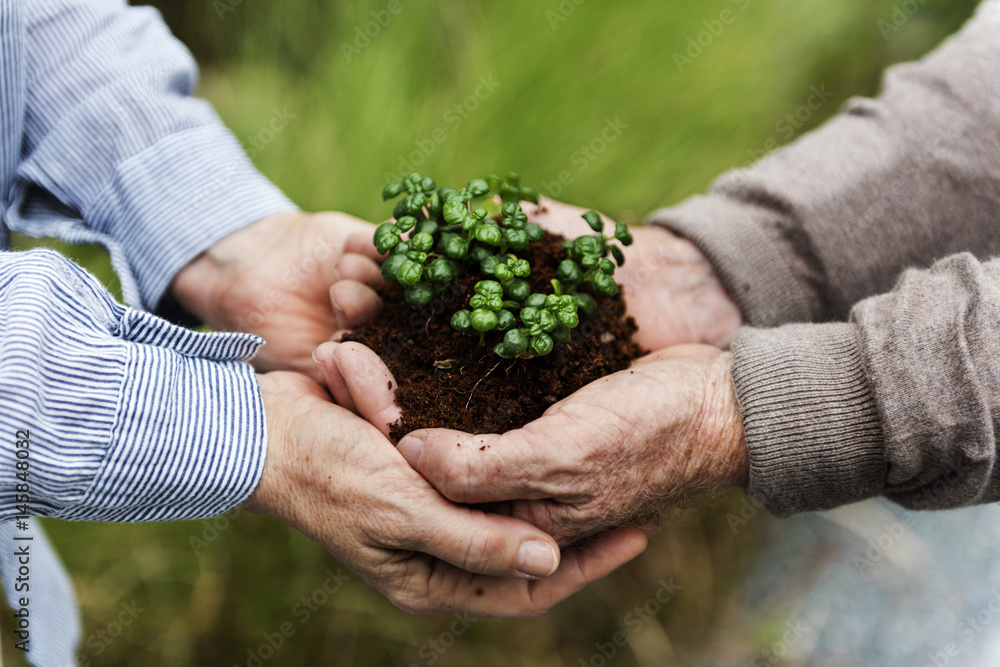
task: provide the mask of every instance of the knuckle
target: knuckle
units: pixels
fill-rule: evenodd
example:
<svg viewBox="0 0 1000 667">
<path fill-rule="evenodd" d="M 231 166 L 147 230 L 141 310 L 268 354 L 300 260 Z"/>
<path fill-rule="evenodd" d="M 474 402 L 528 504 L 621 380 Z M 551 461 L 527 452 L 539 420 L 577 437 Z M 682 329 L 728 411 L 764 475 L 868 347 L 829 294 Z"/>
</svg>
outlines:
<svg viewBox="0 0 1000 667">
<path fill-rule="evenodd" d="M 494 566 L 497 556 L 503 552 L 504 540 L 491 529 L 477 530 L 470 538 L 466 545 L 466 551 L 462 559 L 463 569 L 472 572 L 487 572 Z"/>
</svg>

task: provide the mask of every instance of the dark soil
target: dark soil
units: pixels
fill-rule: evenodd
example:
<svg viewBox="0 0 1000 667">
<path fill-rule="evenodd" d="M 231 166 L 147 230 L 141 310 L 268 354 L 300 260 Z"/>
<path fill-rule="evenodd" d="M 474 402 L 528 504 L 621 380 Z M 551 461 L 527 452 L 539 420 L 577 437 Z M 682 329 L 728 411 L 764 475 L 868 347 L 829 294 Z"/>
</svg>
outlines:
<svg viewBox="0 0 1000 667">
<path fill-rule="evenodd" d="M 450 326 L 451 314 L 467 306 L 476 279 L 468 276 L 458 280 L 423 310 L 415 311 L 404 301 L 401 287 L 388 283 L 379 290 L 386 306 L 381 316 L 373 323 L 346 336 L 344 340 L 359 342 L 375 350 L 391 370 L 399 385 L 395 394 L 403 416 L 392 428 L 392 436 L 397 439 L 414 430 L 425 428 L 447 428 L 473 433 L 499 433 L 516 429 L 540 417 L 551 405 L 598 378 L 624 369 L 644 351 L 631 339 L 637 327 L 631 318 L 626 318 L 623 295 L 597 297 L 598 310 L 588 316 L 580 311 L 581 321 L 569 345 L 557 345 L 549 356 L 527 360 L 503 360 L 492 351 L 503 335 L 495 332 L 487 336 L 487 345 L 479 346 L 479 336 L 455 332 Z M 534 291 L 551 293 L 550 282 L 564 254 L 560 236 L 550 235 L 540 243 L 532 244 L 523 254 L 533 267 L 530 282 Z"/>
</svg>

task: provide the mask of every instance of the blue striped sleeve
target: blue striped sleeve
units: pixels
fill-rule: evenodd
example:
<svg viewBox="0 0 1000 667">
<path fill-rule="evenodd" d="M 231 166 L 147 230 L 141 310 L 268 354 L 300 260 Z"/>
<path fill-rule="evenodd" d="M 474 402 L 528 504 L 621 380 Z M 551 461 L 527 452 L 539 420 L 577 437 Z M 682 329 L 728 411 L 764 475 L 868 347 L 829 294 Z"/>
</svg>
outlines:
<svg viewBox="0 0 1000 667">
<path fill-rule="evenodd" d="M 18 431 L 29 432 L 28 479 L 30 514 L 80 520 L 145 521 L 203 518 L 228 511 L 247 500 L 259 481 L 266 453 L 266 427 L 260 393 L 252 367 L 247 363 L 262 343 L 248 334 L 198 333 L 172 325 L 152 315 L 120 306 L 93 277 L 58 254 L 44 249 L 23 253 L 0 252 L 0 522 L 22 513 L 16 501 L 18 461 L 15 440 Z"/>
<path fill-rule="evenodd" d="M 56 236 L 68 241 L 102 242 L 123 257 L 129 273 L 122 278 L 135 305 L 154 310 L 177 272 L 216 241 L 260 219 L 297 208 L 253 166 L 235 137 L 225 128 L 208 102 L 191 97 L 198 71 L 190 54 L 170 33 L 154 8 L 127 6 L 124 0 L 33 0 L 25 5 L 27 79 L 24 128 L 24 159 L 19 165 L 7 217 L 10 228 L 36 236 Z M 60 215 L 51 215 L 53 208 L 36 205 L 38 199 L 56 198 Z"/>
</svg>

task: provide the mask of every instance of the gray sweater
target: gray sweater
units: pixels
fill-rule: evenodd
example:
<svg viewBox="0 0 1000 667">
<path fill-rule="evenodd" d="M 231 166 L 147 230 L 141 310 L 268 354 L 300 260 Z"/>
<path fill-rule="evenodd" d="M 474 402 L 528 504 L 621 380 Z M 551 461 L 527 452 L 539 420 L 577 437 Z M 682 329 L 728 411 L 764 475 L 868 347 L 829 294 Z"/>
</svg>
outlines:
<svg viewBox="0 0 1000 667">
<path fill-rule="evenodd" d="M 723 176 L 708 194 L 655 213 L 650 219 L 692 240 L 711 261 L 749 324 L 735 338 L 733 373 L 752 461 L 748 492 L 779 516 L 834 507 L 882 494 L 909 508 L 940 509 L 1000 500 L 998 436 L 1000 429 L 1000 258 L 1000 211 L 1000 0 L 986 0 L 968 26 L 923 60 L 890 69 L 880 99 L 853 99 L 832 122 L 749 168 Z"/>
</svg>

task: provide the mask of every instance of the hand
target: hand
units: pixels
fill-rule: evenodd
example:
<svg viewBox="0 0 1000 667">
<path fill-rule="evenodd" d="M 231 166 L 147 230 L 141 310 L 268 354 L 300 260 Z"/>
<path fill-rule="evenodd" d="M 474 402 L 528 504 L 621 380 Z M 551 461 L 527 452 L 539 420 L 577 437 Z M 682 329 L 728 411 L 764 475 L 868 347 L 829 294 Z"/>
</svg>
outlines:
<svg viewBox="0 0 1000 667">
<path fill-rule="evenodd" d="M 253 363 L 260 370 L 291 370 L 317 377 L 310 353 L 339 330 L 353 328 L 378 314 L 381 304 L 374 290 L 382 281 L 372 238 L 375 227 L 363 221 L 341 213 L 310 214 L 295 212 L 269 217 L 223 239 L 177 274 L 171 288 L 176 300 L 214 329 L 254 333 L 268 341 Z"/>
<path fill-rule="evenodd" d="M 401 441 L 397 450 L 444 496 L 457 503 L 471 504 L 508 502 L 511 515 L 534 524 L 566 545 L 607 528 L 638 520 L 667 506 L 702 495 L 747 485 L 750 463 L 730 372 L 731 356 L 710 346 L 684 346 L 664 350 L 639 360 L 632 368 L 598 380 L 551 407 L 541 418 L 519 430 L 500 435 L 475 436 L 446 430 L 415 431 Z"/>
<path fill-rule="evenodd" d="M 266 411 L 269 445 L 262 481 L 245 507 L 251 511 L 268 513 L 293 526 L 323 546 L 402 609 L 412 612 L 463 610 L 479 616 L 518 617 L 538 615 L 572 593 L 638 555 L 646 546 L 646 536 L 635 528 L 620 531 L 583 550 L 566 551 L 561 560 L 556 542 L 535 527 L 510 517 L 491 515 L 449 503 L 412 469 L 380 431 L 343 408 L 333 405 L 321 386 L 303 376 L 288 372 L 258 376 Z M 360 407 L 368 409 L 370 400 L 382 401 L 387 390 L 383 376 L 381 399 L 374 390 L 360 393 Z"/>
<path fill-rule="evenodd" d="M 728 348 L 736 329 L 743 323 L 740 311 L 724 289 L 714 270 L 695 245 L 661 227 L 650 226 L 630 228 L 636 243 L 624 249 L 627 263 L 616 272 L 616 279 L 623 286 L 629 315 L 636 319 L 639 329 L 635 340 L 649 351 L 680 344 L 701 343 Z M 543 198 L 540 205 L 522 204 L 531 221 L 550 231 L 562 234 L 570 238 L 593 233 L 581 216 L 586 210 L 548 199 Z M 613 222 L 605 218 L 609 229 L 613 229 Z"/>
</svg>

